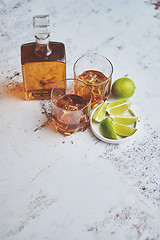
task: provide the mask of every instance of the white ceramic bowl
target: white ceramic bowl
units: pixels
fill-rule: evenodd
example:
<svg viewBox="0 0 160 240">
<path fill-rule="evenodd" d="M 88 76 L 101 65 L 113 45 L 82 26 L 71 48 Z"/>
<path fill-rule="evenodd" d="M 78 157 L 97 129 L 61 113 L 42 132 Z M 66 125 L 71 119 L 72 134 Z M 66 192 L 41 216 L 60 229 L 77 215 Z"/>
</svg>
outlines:
<svg viewBox="0 0 160 240">
<path fill-rule="evenodd" d="M 111 139 L 109 139 L 103 136 L 100 131 L 100 123 L 96 122 L 93 120 L 93 116 L 95 112 L 99 106 L 97 106 L 92 112 L 90 118 L 90 126 L 93 133 L 97 138 L 104 142 L 108 143 L 112 143 L 117 144 L 122 143 L 129 140 L 131 138 L 135 137 L 136 134 L 138 130 L 137 128 L 138 126 L 138 120 L 132 125 L 130 126 L 134 126 L 137 130 L 134 134 L 128 137 L 122 137 L 117 135 L 118 139 L 117 140 Z M 127 113 L 124 114 L 130 116 L 135 116 L 134 112 L 130 109 Z"/>
</svg>

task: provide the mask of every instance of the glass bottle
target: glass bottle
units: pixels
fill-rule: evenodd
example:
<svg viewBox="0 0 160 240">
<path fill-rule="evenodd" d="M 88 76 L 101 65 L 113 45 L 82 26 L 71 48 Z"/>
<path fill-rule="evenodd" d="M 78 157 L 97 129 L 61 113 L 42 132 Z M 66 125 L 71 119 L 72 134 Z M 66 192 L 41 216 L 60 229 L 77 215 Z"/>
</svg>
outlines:
<svg viewBox="0 0 160 240">
<path fill-rule="evenodd" d="M 66 79 L 66 60 L 65 47 L 63 43 L 50 41 L 49 17 L 49 15 L 41 15 L 33 17 L 33 23 L 35 38 L 35 42 L 28 43 L 21 46 L 21 60 L 23 79 L 24 86 L 25 92 L 25 100 L 44 99 L 49 99 L 50 97 L 51 90 L 56 83 L 61 80 Z"/>
</svg>

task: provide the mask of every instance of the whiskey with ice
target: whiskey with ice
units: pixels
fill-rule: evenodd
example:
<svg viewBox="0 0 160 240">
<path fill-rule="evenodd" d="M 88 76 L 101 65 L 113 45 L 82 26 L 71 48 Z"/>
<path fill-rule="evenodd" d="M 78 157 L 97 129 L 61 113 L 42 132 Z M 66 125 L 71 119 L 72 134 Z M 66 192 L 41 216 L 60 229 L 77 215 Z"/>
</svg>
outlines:
<svg viewBox="0 0 160 240">
<path fill-rule="evenodd" d="M 64 133 L 68 135 L 74 132 L 75 132 L 75 130 L 80 128 L 81 125 L 86 127 L 87 123 L 88 125 L 88 120 L 86 124 L 86 119 L 85 114 L 88 109 L 86 108 L 85 110 L 86 103 L 87 103 L 83 97 L 75 94 L 67 94 L 59 98 L 55 103 L 55 105 L 53 119 L 55 122 L 55 123 L 59 130 L 61 129 L 63 134 L 65 134 Z"/>
<path fill-rule="evenodd" d="M 111 79 L 108 79 L 102 72 L 94 70 L 89 70 L 85 71 L 81 74 L 77 78 L 87 83 L 87 85 L 91 88 L 92 94 L 92 107 L 96 107 L 100 102 L 108 97 L 110 93 L 111 83 Z"/>
<path fill-rule="evenodd" d="M 81 80 L 87 84 L 90 88 L 92 93 L 92 100 L 91 105 L 93 109 L 95 107 L 99 104 L 104 100 L 108 99 L 110 94 L 111 89 L 111 85 L 113 69 L 112 62 L 111 64 L 110 60 L 103 56 L 96 53 L 90 53 L 80 57 L 74 64 L 73 69 L 74 73 L 74 77 Z"/>
<path fill-rule="evenodd" d="M 84 131 L 87 127 L 89 125 L 89 121 L 91 105 L 91 91 L 87 84 L 77 79 L 65 79 L 65 80 L 58 82 L 53 88 L 51 92 L 51 104 L 53 120 L 54 121 L 57 132 L 58 132 L 65 135 L 69 135 L 73 133 L 81 130 Z"/>
</svg>

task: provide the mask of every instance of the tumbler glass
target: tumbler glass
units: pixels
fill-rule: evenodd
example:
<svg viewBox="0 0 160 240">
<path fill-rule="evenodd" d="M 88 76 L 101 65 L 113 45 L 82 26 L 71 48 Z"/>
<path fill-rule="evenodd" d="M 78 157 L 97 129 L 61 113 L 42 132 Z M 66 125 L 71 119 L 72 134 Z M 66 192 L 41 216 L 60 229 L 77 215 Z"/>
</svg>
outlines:
<svg viewBox="0 0 160 240">
<path fill-rule="evenodd" d="M 84 131 L 87 127 L 89 123 L 90 112 L 91 106 L 91 95 L 92 97 L 91 91 L 87 84 L 82 81 L 74 79 L 66 79 L 57 83 L 53 88 L 51 92 L 51 103 L 53 120 L 55 124 L 57 132 L 58 132 L 65 135 L 69 135 L 77 131 Z"/>
<path fill-rule="evenodd" d="M 88 54 L 81 57 L 76 61 L 73 68 L 74 74 L 74 78 L 77 79 L 84 81 L 90 88 L 92 92 L 92 98 L 91 107 L 93 108 L 95 107 L 104 100 L 108 99 L 110 95 L 111 89 L 111 85 L 113 70 L 113 66 L 111 62 L 105 57 L 97 54 L 95 53 L 91 53 L 93 54 Z"/>
</svg>

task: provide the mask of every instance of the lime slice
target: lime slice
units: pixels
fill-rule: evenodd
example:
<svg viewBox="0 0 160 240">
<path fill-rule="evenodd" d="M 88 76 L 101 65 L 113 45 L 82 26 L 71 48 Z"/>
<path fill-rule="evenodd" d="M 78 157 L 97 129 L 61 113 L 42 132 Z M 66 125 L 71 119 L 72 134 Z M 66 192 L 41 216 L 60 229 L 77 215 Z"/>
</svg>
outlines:
<svg viewBox="0 0 160 240">
<path fill-rule="evenodd" d="M 122 124 L 116 123 L 114 122 L 113 124 L 115 132 L 119 135 L 125 137 L 133 135 L 136 131 L 138 129 L 136 129 L 132 127 L 127 126 Z"/>
<path fill-rule="evenodd" d="M 108 113 L 112 115 L 118 115 L 123 114 L 129 110 L 131 103 L 130 104 L 129 100 L 117 100 L 108 104 L 107 109 Z"/>
<path fill-rule="evenodd" d="M 100 124 L 100 130 L 102 135 L 106 138 L 112 139 L 116 139 L 117 141 L 117 135 L 114 129 L 113 124 L 109 118 L 108 117 L 103 120 L 102 121 Z"/>
<path fill-rule="evenodd" d="M 132 116 L 111 116 L 111 117 L 114 122 L 126 125 L 130 125 L 137 121 L 138 119 L 138 117 Z"/>
<path fill-rule="evenodd" d="M 108 104 L 108 108 L 112 108 L 118 105 L 120 105 L 124 103 L 127 103 L 129 101 L 125 99 L 120 99 L 122 100 L 116 100 L 112 102 L 111 102 Z"/>
<path fill-rule="evenodd" d="M 107 101 L 106 101 L 102 103 L 96 111 L 93 116 L 93 120 L 95 120 L 97 122 L 101 122 L 106 116 Z"/>
</svg>

